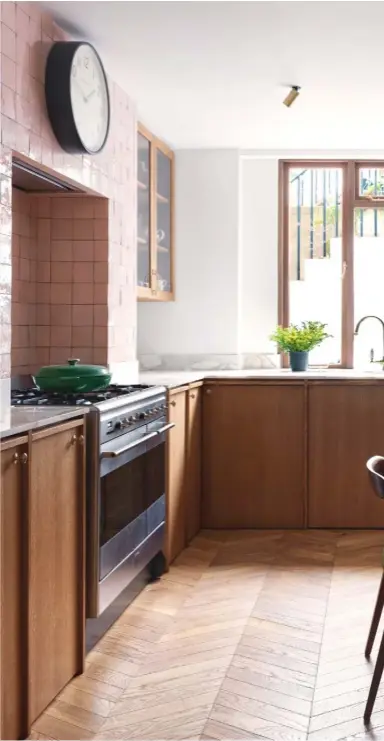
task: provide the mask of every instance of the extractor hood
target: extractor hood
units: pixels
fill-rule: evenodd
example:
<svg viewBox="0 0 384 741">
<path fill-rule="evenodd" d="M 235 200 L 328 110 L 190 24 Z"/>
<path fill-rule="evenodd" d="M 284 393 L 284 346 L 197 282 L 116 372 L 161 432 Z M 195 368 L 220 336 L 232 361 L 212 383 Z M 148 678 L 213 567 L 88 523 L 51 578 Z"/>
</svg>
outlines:
<svg viewBox="0 0 384 741">
<path fill-rule="evenodd" d="M 12 186 L 24 192 L 45 193 L 49 194 L 61 192 L 66 193 L 79 193 L 83 192 L 79 189 L 68 185 L 55 176 L 43 172 L 32 166 L 14 158 L 12 162 Z"/>
</svg>

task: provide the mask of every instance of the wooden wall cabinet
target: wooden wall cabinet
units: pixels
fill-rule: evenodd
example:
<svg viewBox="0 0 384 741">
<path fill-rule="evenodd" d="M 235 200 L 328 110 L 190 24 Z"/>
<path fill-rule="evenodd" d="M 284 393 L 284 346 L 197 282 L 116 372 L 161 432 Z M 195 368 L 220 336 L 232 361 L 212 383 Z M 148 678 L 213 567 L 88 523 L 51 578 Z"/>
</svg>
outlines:
<svg viewBox="0 0 384 741">
<path fill-rule="evenodd" d="M 374 495 L 365 466 L 367 459 L 375 454 L 383 455 L 384 445 L 384 389 L 382 384 L 325 381 L 310 383 L 308 393 L 308 527 L 329 528 L 384 528 L 384 503 Z"/>
<path fill-rule="evenodd" d="M 203 506 L 202 525 L 207 528 L 302 528 L 305 521 L 305 384 L 290 381 L 289 383 L 231 384 L 215 384 L 204 386 L 203 409 Z"/>
<path fill-rule="evenodd" d="M 1 535 L 0 581 L 1 587 L 0 682 L 0 719 L 1 739 L 19 739 L 27 736 L 32 723 L 74 675 L 83 671 L 85 648 L 84 642 L 85 620 L 84 599 L 85 579 L 85 539 L 84 420 L 80 418 L 15 438 L 6 439 L 0 443 L 1 461 L 0 517 Z"/>
<path fill-rule="evenodd" d="M 29 519 L 29 688 L 29 723 L 33 722 L 74 675 L 83 672 L 85 651 L 84 634 L 85 629 L 84 592 L 85 586 L 84 529 L 85 525 L 84 438 L 83 420 L 76 420 L 37 432 L 32 435 Z"/>
<path fill-rule="evenodd" d="M 174 292 L 173 251 L 174 247 L 173 228 L 174 191 L 173 186 L 173 151 L 139 123 L 138 127 L 137 166 L 137 275 L 138 283 L 137 294 L 139 300 L 163 301 L 173 300 Z"/>
<path fill-rule="evenodd" d="M 27 642 L 27 519 L 26 515 L 28 499 L 28 435 L 3 441 L 0 445 L 0 456 L 1 478 L 0 501 L 1 550 L 0 561 L 1 590 L 0 679 L 0 739 L 14 739 L 25 738 L 28 734 L 27 711 L 27 664 L 26 660 Z"/>
</svg>

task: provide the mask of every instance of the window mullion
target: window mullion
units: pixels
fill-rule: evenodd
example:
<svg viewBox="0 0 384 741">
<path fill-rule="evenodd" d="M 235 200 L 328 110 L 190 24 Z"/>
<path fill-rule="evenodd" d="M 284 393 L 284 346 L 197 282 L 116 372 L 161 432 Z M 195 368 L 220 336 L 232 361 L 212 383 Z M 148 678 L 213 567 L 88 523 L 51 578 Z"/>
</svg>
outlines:
<svg viewBox="0 0 384 741">
<path fill-rule="evenodd" d="M 342 250 L 343 273 L 342 294 L 342 334 L 341 365 L 346 368 L 353 368 L 353 362 L 354 314 L 354 214 L 355 192 L 355 162 L 349 161 L 344 165 L 343 190 L 343 227 Z"/>
</svg>

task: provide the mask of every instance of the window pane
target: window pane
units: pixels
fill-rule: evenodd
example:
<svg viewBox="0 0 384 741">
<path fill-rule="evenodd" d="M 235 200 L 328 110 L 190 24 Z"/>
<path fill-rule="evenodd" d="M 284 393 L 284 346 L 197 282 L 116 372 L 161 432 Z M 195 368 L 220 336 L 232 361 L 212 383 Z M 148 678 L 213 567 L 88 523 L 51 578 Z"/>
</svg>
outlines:
<svg viewBox="0 0 384 741">
<path fill-rule="evenodd" d="M 366 197 L 384 197 L 384 168 L 359 168 L 359 195 Z"/>
<path fill-rule="evenodd" d="M 171 200 L 171 161 L 162 151 L 157 150 L 157 189 L 156 193 L 157 213 L 157 288 L 161 291 L 171 291 Z"/>
<path fill-rule="evenodd" d="M 384 273 L 384 208 L 376 209 L 355 209 L 354 220 L 354 308 L 356 324 L 362 317 L 369 315 L 375 315 L 384 319 L 384 298 L 382 288 L 382 277 Z M 375 359 L 381 359 L 383 355 L 383 333 L 379 321 L 370 319 L 363 322 L 354 343 L 354 363 L 357 368 L 369 365 L 370 351 L 373 348 Z"/>
<path fill-rule="evenodd" d="M 299 324 L 303 321 L 320 321 L 328 325 L 327 331 L 334 336 L 312 351 L 310 355 L 310 364 L 338 363 L 341 359 L 341 302 L 342 280 L 342 185 L 343 171 L 339 168 L 303 168 L 290 168 L 289 177 L 289 307 L 290 323 Z"/>
<path fill-rule="evenodd" d="M 137 225 L 137 258 L 138 262 L 137 269 L 137 278 L 139 286 L 146 287 L 150 286 L 150 148 L 151 144 L 146 138 L 139 133 L 138 138 L 137 163 L 137 176 L 138 180 L 137 201 L 138 218 Z"/>
</svg>

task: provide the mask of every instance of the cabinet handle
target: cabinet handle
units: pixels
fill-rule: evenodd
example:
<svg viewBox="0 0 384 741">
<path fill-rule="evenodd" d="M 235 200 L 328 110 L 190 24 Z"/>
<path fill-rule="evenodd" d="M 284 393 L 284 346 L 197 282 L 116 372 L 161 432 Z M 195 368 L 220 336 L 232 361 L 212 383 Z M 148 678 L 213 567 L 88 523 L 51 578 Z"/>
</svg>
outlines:
<svg viewBox="0 0 384 741">
<path fill-rule="evenodd" d="M 85 441 L 84 435 L 80 434 L 82 435 L 79 435 L 78 441 L 81 446 L 84 445 L 84 441 Z"/>
<path fill-rule="evenodd" d="M 20 459 L 21 463 L 23 464 L 27 464 L 28 460 L 28 454 L 25 452 L 21 454 Z"/>
<path fill-rule="evenodd" d="M 19 463 L 20 461 L 19 453 L 15 452 L 13 455 L 13 459 L 12 460 L 15 465 Z"/>
<path fill-rule="evenodd" d="M 195 398 L 195 394 L 193 393 L 191 393 L 190 396 L 191 399 L 194 399 Z"/>
<path fill-rule="evenodd" d="M 75 445 L 77 441 L 77 435 L 75 434 L 73 434 L 71 438 L 71 441 L 70 441 L 72 445 Z"/>
<path fill-rule="evenodd" d="M 212 392 L 212 390 L 210 389 L 206 389 L 205 393 L 208 395 L 210 395 Z"/>
<path fill-rule="evenodd" d="M 173 400 L 170 402 L 171 406 L 175 407 L 176 406 L 176 402 L 177 401 Z"/>
</svg>

